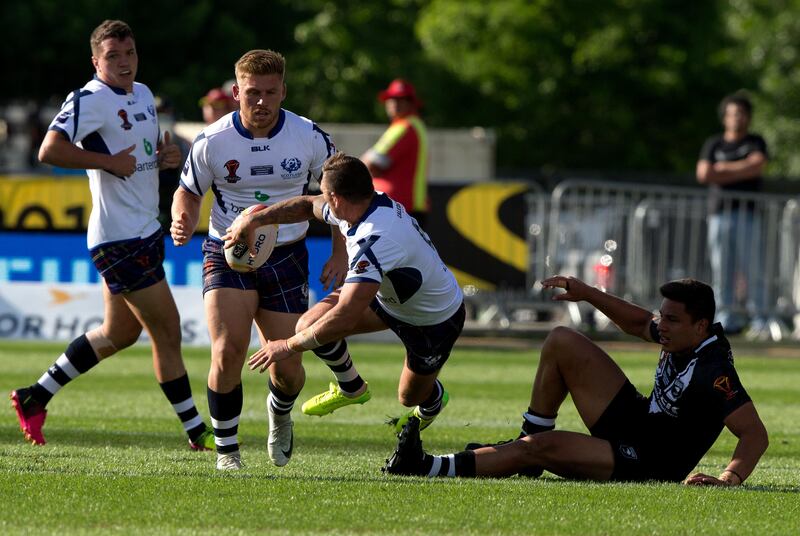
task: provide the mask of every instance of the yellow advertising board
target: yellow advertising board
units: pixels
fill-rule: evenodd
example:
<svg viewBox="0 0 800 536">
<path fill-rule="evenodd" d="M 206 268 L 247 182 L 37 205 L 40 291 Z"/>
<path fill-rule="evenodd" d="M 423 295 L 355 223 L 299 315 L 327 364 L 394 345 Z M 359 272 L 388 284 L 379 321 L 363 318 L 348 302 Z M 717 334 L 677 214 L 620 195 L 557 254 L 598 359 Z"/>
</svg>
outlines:
<svg viewBox="0 0 800 536">
<path fill-rule="evenodd" d="M 39 175 L 0 176 L 0 228 L 8 230 L 76 231 L 80 232 L 85 231 L 92 206 L 91 196 L 87 176 L 73 176 L 59 177 Z M 205 196 L 197 231 L 205 232 L 208 228 L 208 222 L 213 196 Z"/>
</svg>

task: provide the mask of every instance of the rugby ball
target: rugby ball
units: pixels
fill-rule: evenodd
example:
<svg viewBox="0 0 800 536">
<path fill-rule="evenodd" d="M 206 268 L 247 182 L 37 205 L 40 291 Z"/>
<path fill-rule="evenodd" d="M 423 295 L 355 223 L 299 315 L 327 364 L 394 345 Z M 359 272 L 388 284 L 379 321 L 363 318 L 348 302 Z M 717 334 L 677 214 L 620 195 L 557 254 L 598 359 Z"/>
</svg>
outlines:
<svg viewBox="0 0 800 536">
<path fill-rule="evenodd" d="M 278 232 L 278 224 L 268 224 L 256 228 L 255 233 L 255 247 L 256 255 L 251 257 L 246 244 L 242 242 L 237 242 L 230 248 L 224 250 L 226 260 L 228 264 L 233 270 L 244 273 L 254 271 L 263 265 L 267 260 L 271 254 L 277 242 Z M 267 207 L 264 205 L 253 205 L 244 210 L 234 221 L 239 220 L 242 216 Z"/>
</svg>

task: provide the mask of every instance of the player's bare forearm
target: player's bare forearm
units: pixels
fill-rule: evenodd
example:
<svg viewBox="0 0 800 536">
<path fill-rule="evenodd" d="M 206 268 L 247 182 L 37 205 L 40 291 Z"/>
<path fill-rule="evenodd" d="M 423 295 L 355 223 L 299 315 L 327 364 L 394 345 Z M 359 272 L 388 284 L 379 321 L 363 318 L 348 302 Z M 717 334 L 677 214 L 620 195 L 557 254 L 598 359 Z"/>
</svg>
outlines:
<svg viewBox="0 0 800 536">
<path fill-rule="evenodd" d="M 178 187 L 174 194 L 171 209 L 172 222 L 170 228 L 170 232 L 173 242 L 177 246 L 184 245 L 190 240 L 197 226 L 199 219 L 202 198 L 188 191 L 182 187 Z"/>
<path fill-rule="evenodd" d="M 299 196 L 282 201 L 268 207 L 252 214 L 252 221 L 254 226 L 258 226 L 270 224 L 292 223 L 296 223 L 310 220 L 315 218 L 314 209 L 314 200 L 319 197 L 323 196 L 309 196 Z"/>
<path fill-rule="evenodd" d="M 617 325 L 624 332 L 650 341 L 649 328 L 653 316 L 651 312 L 639 306 L 589 285 L 577 278 L 569 276 L 553 276 L 542 281 L 543 288 L 559 288 L 564 289 L 566 293 L 554 295 L 553 299 L 557 301 L 586 301 L 603 313 Z"/>
<path fill-rule="evenodd" d="M 377 294 L 380 284 L 376 282 L 359 282 L 357 283 L 346 283 L 339 292 L 339 298 L 336 305 L 316 321 L 313 325 L 298 333 L 289 340 L 289 347 L 296 351 L 302 351 L 305 340 L 313 339 L 316 346 L 341 339 L 353 333 L 364 313 Z"/>
<path fill-rule="evenodd" d="M 705 165 L 698 167 L 698 180 L 702 183 L 709 183 L 723 186 L 759 177 L 763 172 L 766 162 L 766 156 L 760 152 L 756 152 L 741 160 L 735 161 L 723 161 L 712 163 L 705 161 Z"/>
<path fill-rule="evenodd" d="M 38 157 L 41 162 L 48 164 L 65 168 L 76 169 L 104 169 L 108 166 L 110 155 L 95 152 L 82 149 L 64 138 L 62 134 L 53 130 L 49 130 L 46 135 L 39 150 Z"/>
<path fill-rule="evenodd" d="M 734 435 L 739 438 L 730 462 L 720 476 L 720 479 L 727 479 L 726 471 L 730 471 L 737 479 L 745 480 L 752 472 L 769 445 L 768 434 L 752 402 L 748 402 L 730 414 L 725 420 L 725 424 Z"/>
<path fill-rule="evenodd" d="M 348 261 L 345 241 L 337 226 L 331 226 L 332 240 L 332 254 L 328 260 L 323 266 L 322 272 L 320 275 L 320 281 L 323 285 L 323 290 L 334 289 L 342 285 L 346 276 L 348 267 Z"/>
</svg>

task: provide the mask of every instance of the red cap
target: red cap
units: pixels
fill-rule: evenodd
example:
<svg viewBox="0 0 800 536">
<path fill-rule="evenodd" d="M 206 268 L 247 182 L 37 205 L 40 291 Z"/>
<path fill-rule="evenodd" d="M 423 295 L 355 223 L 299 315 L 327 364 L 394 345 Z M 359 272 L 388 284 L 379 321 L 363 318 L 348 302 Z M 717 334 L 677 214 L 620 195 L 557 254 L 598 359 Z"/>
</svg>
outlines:
<svg viewBox="0 0 800 536">
<path fill-rule="evenodd" d="M 383 101 L 394 98 L 407 98 L 414 102 L 417 106 L 421 106 L 421 102 L 417 97 L 414 86 L 408 81 L 401 79 L 395 79 L 390 84 L 387 89 L 380 92 L 378 98 Z"/>
<path fill-rule="evenodd" d="M 232 97 L 219 88 L 213 88 L 202 98 L 200 99 L 199 104 L 202 106 L 208 104 L 212 104 L 218 102 L 227 101 L 231 101 Z"/>
</svg>

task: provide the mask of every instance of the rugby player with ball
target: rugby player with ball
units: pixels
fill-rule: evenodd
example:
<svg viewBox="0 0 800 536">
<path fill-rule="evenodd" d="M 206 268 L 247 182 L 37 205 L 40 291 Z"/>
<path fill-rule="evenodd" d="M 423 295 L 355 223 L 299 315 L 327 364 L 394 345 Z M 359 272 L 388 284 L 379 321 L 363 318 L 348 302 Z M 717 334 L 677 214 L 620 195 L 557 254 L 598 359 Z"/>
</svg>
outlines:
<svg viewBox="0 0 800 536">
<path fill-rule="evenodd" d="M 281 54 L 267 50 L 253 50 L 244 54 L 235 65 L 236 83 L 233 87 L 233 95 L 241 109 L 230 113 L 205 128 L 194 141 L 173 200 L 171 235 L 176 246 L 186 244 L 197 226 L 202 198 L 210 189 L 214 196 L 208 235 L 202 246 L 204 257 L 203 290 L 205 311 L 212 344 L 208 389 L 208 399 L 217 450 L 217 469 L 236 470 L 242 466 L 238 440 L 238 425 L 243 403 L 241 372 L 247 353 L 254 320 L 262 343 L 291 336 L 300 315 L 308 309 L 308 254 L 305 242 L 308 222 L 279 225 L 275 245 L 268 258 L 224 254 L 222 237 L 235 218 L 256 204 L 271 204 L 305 193 L 311 177 L 319 177 L 323 163 L 335 150 L 330 137 L 313 122 L 282 108 L 286 93 L 284 78 L 285 62 Z M 294 352 L 289 359 L 270 368 L 267 402 L 269 429 L 267 444 L 270 458 L 275 465 L 282 466 L 288 463 L 293 452 L 293 424 L 290 413 L 306 378 L 300 352 Z M 340 284 L 346 269 L 346 255 L 341 238 L 334 232 L 332 256 L 323 268 L 321 279 L 325 288 Z M 273 229 L 264 236 L 271 245 Z"/>
</svg>

